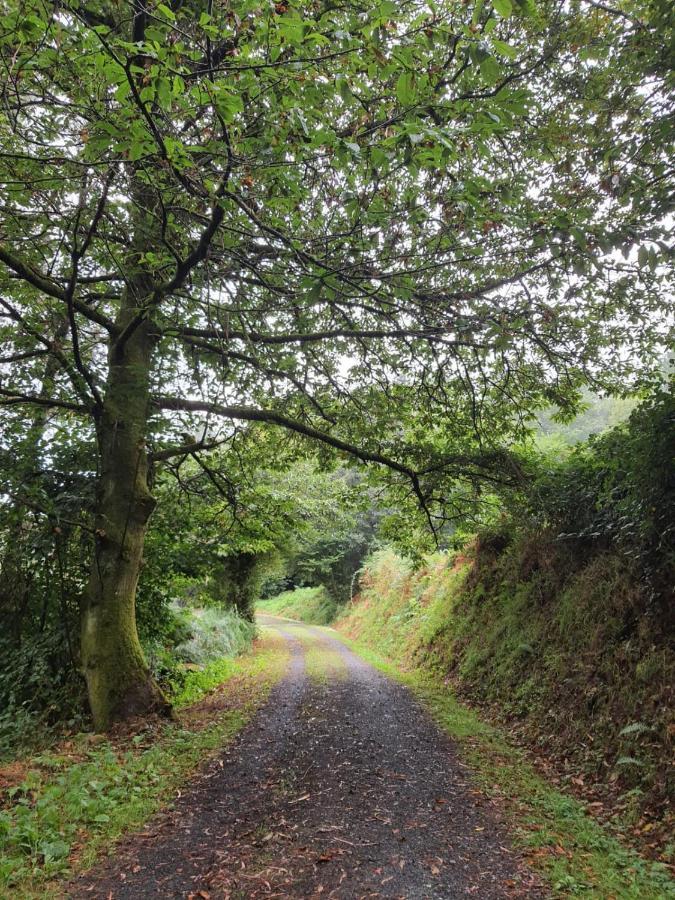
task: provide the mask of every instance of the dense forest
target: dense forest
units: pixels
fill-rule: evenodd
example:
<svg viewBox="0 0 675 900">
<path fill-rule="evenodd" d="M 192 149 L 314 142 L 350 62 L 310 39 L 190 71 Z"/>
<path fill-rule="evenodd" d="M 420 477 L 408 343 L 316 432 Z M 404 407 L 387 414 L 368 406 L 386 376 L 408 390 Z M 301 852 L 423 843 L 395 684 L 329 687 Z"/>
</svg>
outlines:
<svg viewBox="0 0 675 900">
<path fill-rule="evenodd" d="M 0 47 L 0 886 L 58 896 L 43 880 L 93 865 L 99 844 L 139 826 L 195 768 L 234 736 L 286 682 L 294 646 L 305 646 L 307 678 L 327 690 L 343 666 L 317 629 L 332 624 L 349 646 L 429 688 L 472 709 L 535 760 L 549 780 L 588 803 L 623 849 L 594 836 L 600 857 L 633 877 L 628 894 L 589 861 L 549 877 L 547 890 L 603 896 L 671 896 L 675 648 L 675 428 L 672 253 L 675 18 L 667 0 L 478 0 L 474 2 L 146 2 L 142 0 L 3 0 Z M 286 885 L 278 896 L 313 896 L 317 862 Z M 395 882 L 379 896 L 460 896 L 407 884 Z M 122 768 L 149 811 L 124 807 Z M 264 896 L 270 874 L 254 887 L 189 896 Z M 314 626 L 289 643 L 282 619 Z M 85 766 L 113 767 L 101 781 Z"/>
</svg>

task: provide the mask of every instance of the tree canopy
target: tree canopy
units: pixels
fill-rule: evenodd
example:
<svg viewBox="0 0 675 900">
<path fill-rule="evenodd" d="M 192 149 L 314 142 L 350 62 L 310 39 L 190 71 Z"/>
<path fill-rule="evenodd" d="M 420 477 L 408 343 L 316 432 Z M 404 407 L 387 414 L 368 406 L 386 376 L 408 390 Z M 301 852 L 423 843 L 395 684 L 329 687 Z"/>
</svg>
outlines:
<svg viewBox="0 0 675 900">
<path fill-rule="evenodd" d="M 448 491 L 448 480 L 501 483 L 520 477 L 506 452 L 534 409 L 552 403 L 571 410 L 585 381 L 624 387 L 649 374 L 668 325 L 667 219 L 670 208 L 672 15 L 665 0 L 617 3 L 502 0 L 475 3 L 311 2 L 101 2 L 5 0 L 0 46 L 3 88 L 0 127 L 0 326 L 4 349 L 0 364 L 3 429 L 13 442 L 28 429 L 49 447 L 60 432 L 77 430 L 88 447 L 97 490 L 92 526 L 93 564 L 83 607 L 83 665 L 99 723 L 160 701 L 146 681 L 132 619 L 144 534 L 155 503 L 151 489 L 155 465 L 232 440 L 242 423 L 259 422 L 291 431 L 340 453 L 385 466 L 394 484 L 421 504 L 434 526 L 476 503 L 472 490 Z M 46 449 L 31 468 L 46 468 L 54 449 Z"/>
</svg>

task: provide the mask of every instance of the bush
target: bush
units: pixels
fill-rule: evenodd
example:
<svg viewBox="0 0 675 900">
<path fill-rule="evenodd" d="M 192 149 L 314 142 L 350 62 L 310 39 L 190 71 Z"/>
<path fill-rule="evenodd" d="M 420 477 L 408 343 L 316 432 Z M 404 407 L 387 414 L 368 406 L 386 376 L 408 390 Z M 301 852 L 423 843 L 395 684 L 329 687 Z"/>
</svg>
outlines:
<svg viewBox="0 0 675 900">
<path fill-rule="evenodd" d="M 190 622 L 191 633 L 190 637 L 177 645 L 174 652 L 178 659 L 184 662 L 203 665 L 221 657 L 237 655 L 249 647 L 255 635 L 255 626 L 231 610 L 212 608 L 193 610 Z"/>
<path fill-rule="evenodd" d="M 12 757 L 18 752 L 43 744 L 51 738 L 57 726 L 66 722 L 81 729 L 83 723 L 84 693 L 83 681 L 71 664 L 65 636 L 56 631 L 25 638 L 20 647 L 13 646 L 9 642 L 0 640 L 0 658 L 4 661 L 0 673 L 0 759 Z"/>
<path fill-rule="evenodd" d="M 653 596 L 663 594 L 675 569 L 675 476 L 672 462 L 675 451 L 675 399 L 672 393 L 660 391 L 638 407 L 626 422 L 578 447 L 564 461 L 540 471 L 528 495 L 529 515 L 536 523 L 554 528 L 561 540 L 576 541 L 579 547 L 615 550 L 640 569 L 650 586 Z"/>
<path fill-rule="evenodd" d="M 165 631 L 165 641 L 152 641 L 145 648 L 153 675 L 169 694 L 180 697 L 185 689 L 188 666 L 207 667 L 216 665 L 239 654 L 249 647 L 255 635 L 255 626 L 231 610 L 213 607 L 201 609 L 183 609 L 174 604 L 168 609 L 173 625 Z"/>
<path fill-rule="evenodd" d="M 295 619 L 309 624 L 326 625 L 333 621 L 338 611 L 338 606 L 336 602 L 327 592 L 323 586 L 299 588 L 282 593 L 275 597 L 257 602 L 257 608 L 259 612 Z"/>
</svg>

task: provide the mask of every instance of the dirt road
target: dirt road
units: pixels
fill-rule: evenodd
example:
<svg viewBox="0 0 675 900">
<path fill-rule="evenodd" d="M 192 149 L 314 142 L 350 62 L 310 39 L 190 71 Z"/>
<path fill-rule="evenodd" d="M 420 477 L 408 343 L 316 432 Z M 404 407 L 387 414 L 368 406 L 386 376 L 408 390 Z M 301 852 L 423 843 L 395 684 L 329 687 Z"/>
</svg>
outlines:
<svg viewBox="0 0 675 900">
<path fill-rule="evenodd" d="M 181 793 L 173 808 L 150 822 L 145 831 L 122 842 L 111 859 L 73 884 L 69 896 L 115 900 L 149 898 L 369 898 L 542 897 L 547 895 L 510 846 L 506 827 L 499 822 L 494 808 L 472 785 L 469 771 L 459 760 L 453 746 L 404 687 L 384 677 L 350 651 L 329 631 L 264 616 L 261 623 L 284 637 L 293 652 L 289 672 L 273 691 L 268 704 L 230 747 Z"/>
</svg>

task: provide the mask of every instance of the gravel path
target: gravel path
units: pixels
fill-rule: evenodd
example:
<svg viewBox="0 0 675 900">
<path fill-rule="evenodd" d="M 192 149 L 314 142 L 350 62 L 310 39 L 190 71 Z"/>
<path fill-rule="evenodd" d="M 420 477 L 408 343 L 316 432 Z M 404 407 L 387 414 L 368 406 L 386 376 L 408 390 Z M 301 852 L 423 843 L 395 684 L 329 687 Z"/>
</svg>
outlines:
<svg viewBox="0 0 675 900">
<path fill-rule="evenodd" d="M 377 673 L 326 631 L 266 617 L 265 623 L 287 638 L 293 655 L 289 673 L 272 692 L 268 704 L 225 752 L 185 789 L 173 808 L 151 821 L 145 831 L 132 836 L 116 848 L 115 856 L 71 885 L 70 898 L 203 898 L 366 898 L 545 897 L 545 892 L 514 851 L 492 805 L 471 784 L 468 770 L 458 759 L 453 746 L 405 688 Z M 306 651 L 312 678 L 305 669 Z"/>
</svg>

